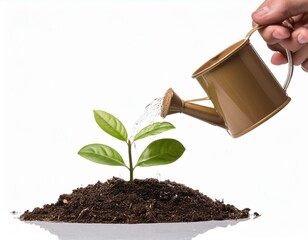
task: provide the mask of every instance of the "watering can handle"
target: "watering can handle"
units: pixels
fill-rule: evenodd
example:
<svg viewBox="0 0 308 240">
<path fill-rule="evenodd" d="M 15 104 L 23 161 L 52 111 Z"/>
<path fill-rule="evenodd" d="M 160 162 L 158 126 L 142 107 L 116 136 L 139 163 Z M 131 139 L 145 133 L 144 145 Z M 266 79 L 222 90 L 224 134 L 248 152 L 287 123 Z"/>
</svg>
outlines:
<svg viewBox="0 0 308 240">
<path fill-rule="evenodd" d="M 288 70 L 287 77 L 283 86 L 283 89 L 286 91 L 290 83 L 293 73 L 294 67 L 293 63 L 292 56 L 291 52 L 289 50 L 285 49 L 288 62 Z M 247 41 L 255 31 L 265 27 L 267 26 L 261 25 L 256 25 L 248 32 L 245 38 Z"/>
</svg>

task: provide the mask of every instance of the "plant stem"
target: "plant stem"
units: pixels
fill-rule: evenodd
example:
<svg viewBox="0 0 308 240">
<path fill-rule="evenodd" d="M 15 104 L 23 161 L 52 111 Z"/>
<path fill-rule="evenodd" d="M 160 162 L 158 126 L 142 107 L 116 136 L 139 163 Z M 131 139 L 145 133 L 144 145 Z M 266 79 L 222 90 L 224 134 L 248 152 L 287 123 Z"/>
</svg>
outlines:
<svg viewBox="0 0 308 240">
<path fill-rule="evenodd" d="M 128 143 L 128 147 L 129 161 L 129 166 L 130 178 L 130 182 L 133 183 L 133 171 L 134 171 L 132 159 L 132 154 L 131 152 L 132 144 L 130 140 L 128 140 L 127 145 Z"/>
</svg>

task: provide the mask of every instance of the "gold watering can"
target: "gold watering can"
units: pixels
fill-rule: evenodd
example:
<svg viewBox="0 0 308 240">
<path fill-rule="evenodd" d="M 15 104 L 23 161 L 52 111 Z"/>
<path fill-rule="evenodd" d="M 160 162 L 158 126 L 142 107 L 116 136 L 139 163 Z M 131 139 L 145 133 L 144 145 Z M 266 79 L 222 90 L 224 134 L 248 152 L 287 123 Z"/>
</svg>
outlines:
<svg viewBox="0 0 308 240">
<path fill-rule="evenodd" d="M 170 88 L 167 91 L 164 97 L 161 112 L 161 117 L 176 113 L 182 113 L 220 127 L 226 129 L 233 138 L 239 137 L 255 128 L 273 116 L 288 104 L 291 99 L 287 95 L 286 91 L 292 77 L 293 69 L 292 57 L 290 52 L 286 50 L 289 66 L 287 77 L 283 87 L 279 83 L 259 56 L 256 51 L 250 43 L 249 39 L 253 32 L 264 26 L 256 26 L 248 32 L 245 39 L 241 40 L 230 46 L 220 53 L 205 63 L 193 73 L 192 77 L 196 78 L 208 97 L 204 98 L 184 101 Z M 196 104 L 196 102 L 210 99 L 214 107 L 209 107 Z"/>
</svg>

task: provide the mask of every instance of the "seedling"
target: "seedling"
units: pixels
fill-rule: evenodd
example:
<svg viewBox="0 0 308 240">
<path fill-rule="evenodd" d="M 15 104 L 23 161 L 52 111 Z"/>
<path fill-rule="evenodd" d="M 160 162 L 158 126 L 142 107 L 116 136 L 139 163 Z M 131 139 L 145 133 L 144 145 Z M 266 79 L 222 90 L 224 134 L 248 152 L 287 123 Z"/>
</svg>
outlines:
<svg viewBox="0 0 308 240">
<path fill-rule="evenodd" d="M 164 132 L 175 128 L 170 122 L 156 122 L 145 127 L 138 132 L 130 139 L 124 126 L 121 121 L 109 113 L 99 110 L 94 110 L 94 117 L 96 122 L 103 131 L 120 140 L 126 142 L 128 149 L 128 161 L 129 165 L 127 165 L 118 151 L 107 145 L 101 144 L 90 144 L 83 147 L 79 150 L 78 154 L 87 159 L 96 163 L 113 166 L 122 166 L 127 168 L 130 173 L 130 182 L 133 182 L 134 176 L 133 174 L 136 167 L 146 167 L 169 164 L 174 162 L 181 157 L 185 150 L 185 147 L 177 140 L 169 138 L 159 139 L 152 142 L 148 145 L 140 155 L 138 160 L 133 166 L 132 151 L 132 145 L 138 140 Z"/>
</svg>

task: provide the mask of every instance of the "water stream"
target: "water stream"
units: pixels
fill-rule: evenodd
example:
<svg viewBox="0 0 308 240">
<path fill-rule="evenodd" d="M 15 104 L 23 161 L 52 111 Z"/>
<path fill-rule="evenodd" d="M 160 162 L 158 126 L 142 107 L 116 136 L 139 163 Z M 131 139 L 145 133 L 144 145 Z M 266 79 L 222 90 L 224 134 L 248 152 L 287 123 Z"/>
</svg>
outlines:
<svg viewBox="0 0 308 240">
<path fill-rule="evenodd" d="M 163 97 L 159 97 L 161 98 L 156 98 L 145 107 L 144 111 L 139 118 L 135 123 L 133 127 L 132 134 L 129 139 L 133 139 L 136 134 L 144 127 L 153 123 L 156 121 L 162 120 L 162 117 L 160 116 L 161 108 L 162 110 Z"/>
</svg>

